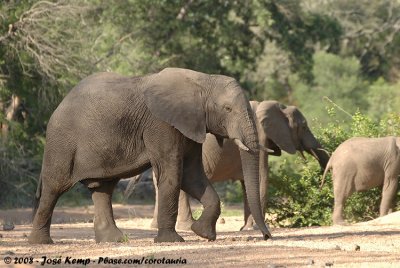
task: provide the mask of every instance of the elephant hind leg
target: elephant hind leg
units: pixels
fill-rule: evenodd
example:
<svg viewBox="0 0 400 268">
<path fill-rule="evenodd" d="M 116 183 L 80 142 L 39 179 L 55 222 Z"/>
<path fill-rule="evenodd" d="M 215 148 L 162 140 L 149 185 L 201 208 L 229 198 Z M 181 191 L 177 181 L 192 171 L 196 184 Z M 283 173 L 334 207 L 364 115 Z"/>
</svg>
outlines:
<svg viewBox="0 0 400 268">
<path fill-rule="evenodd" d="M 185 230 L 183 231 L 191 230 L 191 225 L 193 224 L 194 220 L 192 216 L 189 201 L 188 195 L 183 191 L 181 189 L 179 197 L 178 214 L 178 216 L 176 226 L 177 231 L 178 230 Z M 153 171 L 153 180 L 155 191 L 155 206 L 154 210 L 153 217 L 150 227 L 153 228 L 158 228 L 157 218 L 158 216 L 158 197 L 159 199 L 158 192 L 157 180 Z"/>
<path fill-rule="evenodd" d="M 343 212 L 345 203 L 347 199 L 354 191 L 354 189 L 351 182 L 354 181 L 356 174 L 353 174 L 353 176 L 334 176 L 337 174 L 333 174 L 334 199 L 334 208 L 332 218 L 334 226 L 335 225 L 345 225 L 346 223 L 343 216 Z"/>
<path fill-rule="evenodd" d="M 53 211 L 58 199 L 62 193 L 68 190 L 72 185 L 61 190 L 60 187 L 51 187 L 53 184 L 49 184 L 48 180 L 42 180 L 43 185 L 39 202 L 33 221 L 33 225 L 32 230 L 27 241 L 31 244 L 49 244 L 53 243 L 53 242 L 50 236 L 50 228 Z"/>
<path fill-rule="evenodd" d="M 95 238 L 97 243 L 102 242 L 122 242 L 124 238 L 123 234 L 117 227 L 113 216 L 112 205 L 111 200 L 113 191 L 118 180 L 114 180 L 110 181 L 99 181 L 96 183 L 89 184 L 88 186 L 92 193 L 92 199 L 94 204 L 95 212 L 94 220 Z M 82 183 L 86 184 L 85 182 Z"/>
<path fill-rule="evenodd" d="M 153 213 L 153 217 L 152 221 L 150 225 L 150 227 L 156 229 L 158 228 L 158 224 L 157 220 L 158 216 L 158 201 L 159 197 L 158 188 L 158 184 L 155 172 L 153 170 L 152 174 L 153 182 L 155 193 L 155 205 Z"/>
<path fill-rule="evenodd" d="M 191 230 L 191 227 L 194 222 L 192 215 L 189 201 L 189 197 L 185 192 L 181 190 L 180 193 L 179 197 L 178 216 L 177 220 L 176 229 L 181 230 Z"/>
<path fill-rule="evenodd" d="M 380 217 L 386 215 L 390 212 L 394 205 L 394 201 L 397 191 L 398 185 L 398 181 L 396 177 L 394 179 L 392 178 L 386 178 L 382 190 L 382 198 L 380 206 Z"/>
</svg>

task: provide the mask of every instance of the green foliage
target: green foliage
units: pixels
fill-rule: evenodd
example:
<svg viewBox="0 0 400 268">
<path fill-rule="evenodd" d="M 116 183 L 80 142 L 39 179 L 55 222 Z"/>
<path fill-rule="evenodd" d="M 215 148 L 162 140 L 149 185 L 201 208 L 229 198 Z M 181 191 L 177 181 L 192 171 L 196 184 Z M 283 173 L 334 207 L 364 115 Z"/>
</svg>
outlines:
<svg viewBox="0 0 400 268">
<path fill-rule="evenodd" d="M 296 89 L 293 94 L 296 102 L 307 118 L 311 117 L 307 115 L 312 115 L 319 118 L 322 123 L 328 123 L 330 118 L 322 116 L 326 110 L 326 105 L 330 106 L 333 104 L 329 101 L 323 101 L 327 98 L 343 108 L 337 112 L 337 118 L 340 120 L 348 120 L 351 114 L 359 110 L 364 111 L 368 109 L 368 102 L 365 97 L 368 92 L 368 85 L 360 76 L 360 65 L 356 58 L 343 58 L 339 56 L 323 52 L 318 52 L 313 55 L 315 63 L 313 68 L 314 82 L 311 86 L 301 81 L 295 76 L 290 76 L 290 83 L 291 87 Z M 342 112 L 344 109 L 347 113 Z"/>
<path fill-rule="evenodd" d="M 222 4 L 217 1 L 189 1 L 185 4 L 180 1 L 148 1 L 132 0 L 119 2 L 99 1 L 101 9 L 97 14 L 112 31 L 102 35 L 98 43 L 101 53 L 107 53 L 101 60 L 108 67 L 121 69 L 118 65 L 126 66 L 124 72 L 137 73 L 155 71 L 167 66 L 184 67 L 211 73 L 223 73 L 239 77 L 243 70 L 249 68 L 262 49 L 262 40 L 250 29 L 253 22 L 253 11 L 251 2 L 243 1 L 226 1 Z"/>
<path fill-rule="evenodd" d="M 307 82 L 313 82 L 313 74 L 311 71 L 313 67 L 313 57 L 315 43 L 320 43 L 321 46 L 327 46 L 328 51 L 337 51 L 339 47 L 338 44 L 342 32 L 340 24 L 332 17 L 327 16 L 315 13 L 305 12 L 302 9 L 299 1 L 288 0 L 282 1 L 276 1 L 272 0 L 262 2 L 261 6 L 267 9 L 271 15 L 270 27 L 265 29 L 270 32 L 273 31 L 273 40 L 276 40 L 279 46 L 284 50 L 289 52 L 289 58 L 291 62 L 291 67 L 294 71 L 298 72 L 300 77 Z"/>
<path fill-rule="evenodd" d="M 382 77 L 389 80 L 399 79 L 399 63 L 398 59 L 400 38 L 397 27 L 399 21 L 399 17 L 393 15 L 400 13 L 400 2 L 389 0 L 377 1 L 361 0 L 357 1 L 339 0 L 332 1 L 318 0 L 303 0 L 303 8 L 308 11 L 335 17 L 339 21 L 344 33 L 341 43 L 341 50 L 340 54 L 346 56 L 356 56 L 361 64 L 361 72 L 364 78 L 372 81 Z"/>
<path fill-rule="evenodd" d="M 123 243 L 128 243 L 129 241 L 129 235 L 127 234 L 123 234 L 123 237 L 119 239 L 121 240 L 117 241 Z"/>
<path fill-rule="evenodd" d="M 369 108 L 368 113 L 373 119 L 378 120 L 382 119 L 382 117 L 388 113 L 400 113 L 400 91 L 399 89 L 400 85 L 398 82 L 393 84 L 386 82 L 383 78 L 379 78 L 377 81 L 373 82 L 369 88 L 368 93 L 366 97 L 369 103 Z"/>
<path fill-rule="evenodd" d="M 331 213 L 333 205 L 333 188 L 330 174 L 328 174 L 324 186 L 320 188 L 321 169 L 314 159 L 308 156 L 306 163 L 301 157 L 285 156 L 280 159 L 271 160 L 270 175 L 271 186 L 269 190 L 270 199 L 267 212 L 272 215 L 273 223 L 282 226 L 298 227 L 303 226 L 326 225 L 331 223 Z M 316 124 L 314 132 L 325 149 L 332 153 L 342 142 L 350 138 L 358 136 L 369 137 L 379 137 L 399 134 L 400 115 L 396 114 L 385 114 L 382 120 L 376 122 L 364 114 L 357 112 L 353 115 L 349 125 L 334 119 L 335 115 L 334 109 L 328 110 L 332 123 L 324 124 Z M 381 196 L 381 189 L 376 188 L 365 192 L 355 193 L 347 200 L 345 210 L 345 218 L 351 222 L 365 221 L 379 216 L 379 207 Z M 397 208 L 400 204 L 400 192 L 397 196 Z"/>
<path fill-rule="evenodd" d="M 203 208 L 199 208 L 193 211 L 192 212 L 192 216 L 194 220 L 198 220 L 202 214 L 203 210 Z"/>
<path fill-rule="evenodd" d="M 39 175 L 44 144 L 44 135 L 47 121 L 53 111 L 66 93 L 79 78 L 90 72 L 89 55 L 86 44 L 90 36 L 82 17 L 87 8 L 85 1 L 39 1 L 26 0 L 22 1 L 1 1 L 0 6 L 0 122 L 2 130 L 0 144 L 1 159 L 0 164 L 0 185 L 3 192 L 8 194 L 0 196 L 0 207 L 23 206 L 31 206 L 36 186 L 36 181 Z M 22 101 L 18 107 L 13 107 L 12 102 L 15 95 Z"/>
<path fill-rule="evenodd" d="M 332 193 L 325 187 L 321 192 L 319 189 L 319 177 L 320 171 L 318 166 L 311 160 L 307 157 L 308 160 L 305 164 L 303 159 L 292 157 L 294 156 L 284 156 L 280 161 L 275 161 L 271 164 L 270 177 L 269 197 L 267 209 L 267 213 L 272 216 L 274 225 L 296 227 L 304 226 L 323 225 L 329 224 L 330 220 L 331 205 L 333 201 Z"/>
<path fill-rule="evenodd" d="M 214 186 L 222 202 L 231 203 L 241 203 L 243 199 L 243 194 L 242 187 L 240 181 L 227 181 L 229 182 L 219 183 L 214 183 Z"/>
</svg>

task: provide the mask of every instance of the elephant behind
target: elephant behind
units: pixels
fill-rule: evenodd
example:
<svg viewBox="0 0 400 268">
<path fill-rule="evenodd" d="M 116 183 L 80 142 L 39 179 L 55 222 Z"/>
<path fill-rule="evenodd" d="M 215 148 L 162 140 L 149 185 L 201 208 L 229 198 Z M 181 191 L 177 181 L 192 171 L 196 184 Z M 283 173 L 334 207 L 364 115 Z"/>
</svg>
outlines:
<svg viewBox="0 0 400 268">
<path fill-rule="evenodd" d="M 347 199 L 352 193 L 371 189 L 375 187 L 382 186 L 382 198 L 380 206 L 380 216 L 386 215 L 393 207 L 398 185 L 398 177 L 400 174 L 400 138 L 390 136 L 388 137 L 375 138 L 355 137 L 347 140 L 337 147 L 330 159 L 323 175 L 321 186 L 322 187 L 328 171 L 332 169 L 332 175 L 334 195 L 334 208 L 332 218 L 334 224 L 344 224 L 343 211 L 344 206 Z"/>
<path fill-rule="evenodd" d="M 256 123 L 258 132 L 258 137 L 261 145 L 269 150 L 271 155 L 280 156 L 282 149 L 288 153 L 293 154 L 297 151 L 301 153 L 305 151 L 314 157 L 319 163 L 323 171 L 329 159 L 329 155 L 322 147 L 311 131 L 304 116 L 295 106 L 286 106 L 275 101 L 250 101 Z M 243 179 L 243 168 L 245 165 L 241 160 L 238 147 L 232 140 L 226 139 L 221 143 L 213 134 L 207 134 L 205 143 L 203 145 L 202 161 L 207 176 L 211 182 L 231 180 L 241 180 L 244 199 L 244 226 L 240 229 L 252 229 L 254 224 L 254 220 L 249 208 L 245 185 Z M 260 150 L 260 163 L 259 167 L 260 181 L 260 195 L 261 205 L 264 212 L 266 205 L 268 181 L 268 153 L 264 150 Z M 181 229 L 187 229 L 193 221 L 188 199 L 185 193 L 181 192 L 180 196 L 177 228 Z M 157 197 L 155 213 L 153 217 L 152 227 L 157 227 Z"/>
<path fill-rule="evenodd" d="M 204 173 L 201 160 L 202 144 L 206 138 L 206 133 L 210 132 L 221 138 L 231 138 L 242 147 L 240 155 L 247 164 L 244 173 L 252 210 L 257 216 L 257 224 L 261 224 L 261 230 L 265 240 L 272 236 L 263 221 L 259 197 L 258 164 L 259 166 L 257 132 L 251 109 L 243 91 L 235 79 L 221 75 L 209 75 L 185 69 L 167 68 L 158 73 L 136 77 L 127 77 L 112 73 L 98 73 L 84 79 L 68 93 L 52 115 L 47 126 L 45 150 L 37 194 L 38 205 L 34 217 L 32 230 L 29 237 L 29 243 L 52 243 L 50 228 L 53 210 L 60 195 L 67 191 L 77 182 L 81 182 L 91 190 L 95 209 L 94 225 L 96 242 L 113 242 L 123 240 L 124 236 L 116 226 L 113 216 L 111 201 L 113 190 L 119 179 L 133 176 L 142 172 L 152 166 L 158 178 L 159 197 L 158 230 L 155 242 L 174 242 L 183 241 L 182 237 L 176 233 L 175 227 L 178 208 L 179 190 L 181 189 L 200 201 L 204 207 L 204 214 L 190 227 L 197 235 L 210 240 L 216 240 L 215 224 L 220 213 L 219 198 Z"/>
</svg>

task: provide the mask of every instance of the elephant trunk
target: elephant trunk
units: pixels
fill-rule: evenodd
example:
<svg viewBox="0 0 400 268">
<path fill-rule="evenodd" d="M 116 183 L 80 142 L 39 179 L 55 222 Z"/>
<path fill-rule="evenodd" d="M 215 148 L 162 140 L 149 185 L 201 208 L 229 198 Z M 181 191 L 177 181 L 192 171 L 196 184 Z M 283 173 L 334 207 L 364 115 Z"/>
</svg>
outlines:
<svg viewBox="0 0 400 268">
<path fill-rule="evenodd" d="M 240 139 L 247 148 L 252 152 L 257 152 L 258 154 L 259 146 L 259 142 L 257 133 L 255 130 L 257 129 L 256 126 L 254 119 L 252 116 L 253 113 L 250 108 L 248 108 L 248 112 L 243 114 L 245 115 L 244 120 L 239 122 L 244 122 L 243 126 L 238 125 L 240 126 L 236 129 L 240 129 Z M 240 148 L 242 147 L 236 142 L 235 142 L 239 147 Z"/>
<path fill-rule="evenodd" d="M 301 144 L 303 148 L 307 153 L 311 155 L 319 162 L 322 172 L 324 171 L 328 162 L 330 157 L 327 151 L 323 149 L 321 145 L 317 139 L 314 136 L 308 128 L 301 141 Z"/>
<path fill-rule="evenodd" d="M 259 172 L 260 192 L 260 199 L 263 218 L 264 220 L 265 218 L 265 213 L 267 201 L 268 193 L 267 194 L 268 188 L 268 153 L 263 150 L 260 150 L 259 168 Z"/>
<path fill-rule="evenodd" d="M 272 236 L 265 223 L 264 220 L 260 199 L 259 171 L 259 153 L 251 152 L 240 150 L 240 153 L 242 164 L 244 180 L 249 207 L 255 221 L 262 233 L 265 240 L 272 237 Z"/>
<path fill-rule="evenodd" d="M 319 163 L 322 171 L 324 171 L 326 167 L 330 157 L 327 151 L 320 147 L 318 148 L 314 148 L 306 150 L 306 151 L 314 157 Z"/>
</svg>

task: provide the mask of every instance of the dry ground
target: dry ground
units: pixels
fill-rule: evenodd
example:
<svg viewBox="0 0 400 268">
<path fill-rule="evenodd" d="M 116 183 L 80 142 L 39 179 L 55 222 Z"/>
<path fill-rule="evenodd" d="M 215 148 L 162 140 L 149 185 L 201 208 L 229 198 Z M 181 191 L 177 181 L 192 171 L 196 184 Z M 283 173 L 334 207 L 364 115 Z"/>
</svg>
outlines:
<svg viewBox="0 0 400 268">
<path fill-rule="evenodd" d="M 62 264 L 52 265 L 48 264 L 47 267 L 81 267 L 81 264 L 64 264 L 66 257 L 90 259 L 89 267 L 98 267 L 97 262 L 100 257 L 119 259 L 146 259 L 152 261 L 163 258 L 176 259 L 186 259 L 187 263 L 184 267 L 244 267 L 248 266 L 259 267 L 400 267 L 400 212 L 369 222 L 347 226 L 317 227 L 292 229 L 272 228 L 273 240 L 263 241 L 258 231 L 239 232 L 243 217 L 225 215 L 223 224 L 220 220 L 217 225 L 218 239 L 212 243 L 198 237 L 191 232 L 180 232 L 186 241 L 185 243 L 170 243 L 154 244 L 153 239 L 156 234 L 155 230 L 149 228 L 151 214 L 153 206 L 149 205 L 114 205 L 117 224 L 130 239 L 124 243 L 113 243 L 95 244 L 92 219 L 93 207 L 77 208 L 57 208 L 53 220 L 52 231 L 53 245 L 28 245 L 26 236 L 30 233 L 30 226 L 27 222 L 29 217 L 29 210 L 0 211 L 0 222 L 9 221 L 16 223 L 14 231 L 0 231 L 0 266 L 5 267 L 4 258 L 9 255 L 14 263 L 15 258 L 34 256 L 33 265 L 24 267 L 40 266 L 43 256 L 50 258 L 61 258 Z M 175 266 L 158 264 L 151 267 Z M 117 265 L 103 265 L 103 267 L 116 267 Z M 131 265 L 120 265 L 127 267 Z"/>
</svg>

